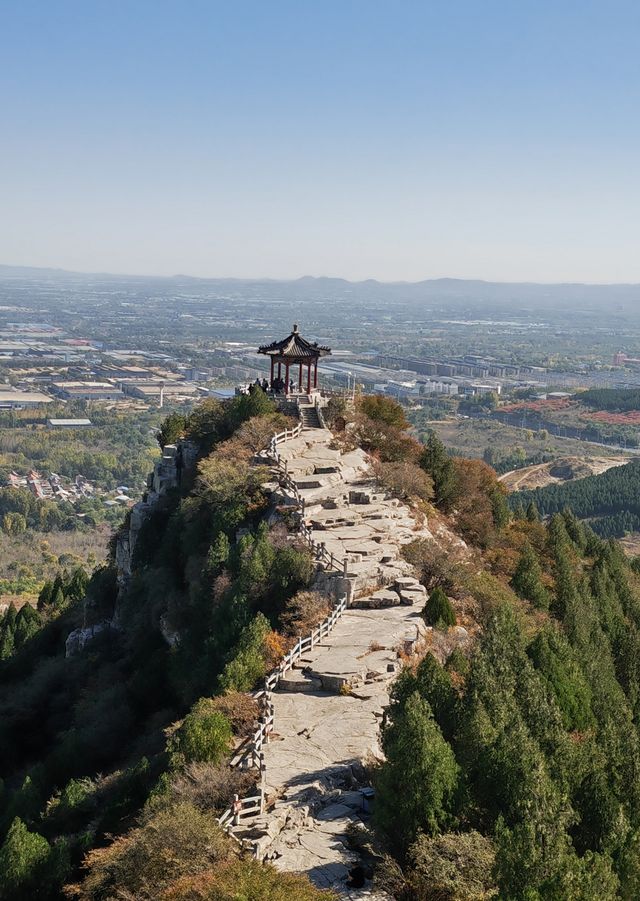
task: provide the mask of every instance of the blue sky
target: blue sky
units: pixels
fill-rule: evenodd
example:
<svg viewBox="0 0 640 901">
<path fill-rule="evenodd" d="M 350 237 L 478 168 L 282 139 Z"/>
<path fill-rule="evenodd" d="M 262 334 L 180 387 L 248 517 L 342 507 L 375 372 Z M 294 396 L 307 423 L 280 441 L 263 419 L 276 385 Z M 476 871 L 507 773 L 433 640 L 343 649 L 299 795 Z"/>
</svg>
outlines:
<svg viewBox="0 0 640 901">
<path fill-rule="evenodd" d="M 95 271 L 252 277 L 295 277 L 305 274 L 402 280 L 447 276 L 540 281 L 640 281 L 640 4 L 635 0 L 456 0 L 429 2 L 363 0 L 184 2 L 7 0 L 0 2 L 0 262 Z"/>
</svg>

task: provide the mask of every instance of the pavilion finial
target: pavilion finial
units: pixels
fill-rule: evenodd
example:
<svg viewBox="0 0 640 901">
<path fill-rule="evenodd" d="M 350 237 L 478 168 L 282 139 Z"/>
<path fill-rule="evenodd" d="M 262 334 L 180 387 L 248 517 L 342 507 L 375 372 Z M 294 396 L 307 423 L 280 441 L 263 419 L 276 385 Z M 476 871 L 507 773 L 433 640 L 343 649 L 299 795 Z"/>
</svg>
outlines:
<svg viewBox="0 0 640 901">
<path fill-rule="evenodd" d="M 296 334 L 298 333 L 298 325 L 299 324 L 295 323 L 293 325 L 293 333 Z"/>
</svg>

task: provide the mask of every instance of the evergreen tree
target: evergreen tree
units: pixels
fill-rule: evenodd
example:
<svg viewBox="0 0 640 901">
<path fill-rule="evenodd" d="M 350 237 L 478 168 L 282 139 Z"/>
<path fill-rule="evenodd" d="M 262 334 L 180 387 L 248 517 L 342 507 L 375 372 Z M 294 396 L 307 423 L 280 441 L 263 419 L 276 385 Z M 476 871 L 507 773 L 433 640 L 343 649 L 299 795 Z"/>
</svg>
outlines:
<svg viewBox="0 0 640 901">
<path fill-rule="evenodd" d="M 564 545 L 559 545 L 555 552 L 554 576 L 555 580 L 555 596 L 552 606 L 553 611 L 560 619 L 564 620 L 568 613 L 576 611 L 579 601 L 579 596 L 576 581 L 576 575 Z"/>
<path fill-rule="evenodd" d="M 39 613 L 28 603 L 23 605 L 17 615 L 16 620 L 14 638 L 15 649 L 19 649 L 27 641 L 37 633 L 41 626 L 41 619 Z"/>
<path fill-rule="evenodd" d="M 566 508 L 562 511 L 562 515 L 567 533 L 572 542 L 575 544 L 580 551 L 584 551 L 586 544 L 586 535 L 581 524 L 570 509 Z"/>
<path fill-rule="evenodd" d="M 453 751 L 443 737 L 427 701 L 414 691 L 394 720 L 383 731 L 382 742 L 386 760 L 378 772 L 376 782 L 375 822 L 391 848 L 397 853 L 404 855 L 420 831 L 433 835 L 451 822 L 453 801 L 457 786 L 459 771 Z"/>
<path fill-rule="evenodd" d="M 577 655 L 560 629 L 549 626 L 538 634 L 528 649 L 528 653 L 536 669 L 544 678 L 551 689 L 561 711 L 565 728 L 571 731 L 584 731 L 592 727 L 595 722 L 591 708 L 592 694 L 588 683 L 578 662 Z"/>
<path fill-rule="evenodd" d="M 15 636 L 17 613 L 15 605 L 11 602 L 2 619 L 0 627 L 0 660 L 9 658 L 13 653 L 15 648 Z"/>
<path fill-rule="evenodd" d="M 526 519 L 530 522 L 540 522 L 540 515 L 537 507 L 534 501 L 532 499 L 526 507 Z"/>
<path fill-rule="evenodd" d="M 436 627 L 443 629 L 456 624 L 456 618 L 455 613 L 449 599 L 441 587 L 437 586 L 431 593 L 427 601 L 423 610 L 423 617 L 427 623 Z"/>
<path fill-rule="evenodd" d="M 421 467 L 430 475 L 433 481 L 436 504 L 445 511 L 449 511 L 454 504 L 458 489 L 454 461 L 447 453 L 445 447 L 434 431 L 430 432 L 419 462 Z"/>
<path fill-rule="evenodd" d="M 13 821 L 0 851 L 0 898 L 12 901 L 25 901 L 46 894 L 43 890 L 42 878 L 48 862 L 51 849 L 46 839 L 37 833 L 30 832 L 22 821 L 16 817 Z"/>
<path fill-rule="evenodd" d="M 37 604 L 37 609 L 41 612 L 51 603 L 53 592 L 53 584 L 50 580 L 46 580 L 39 594 Z"/>
<path fill-rule="evenodd" d="M 85 597 L 89 581 L 89 577 L 82 567 L 78 567 L 74 571 L 64 591 L 65 596 L 67 600 L 73 603 L 82 601 Z"/>
<path fill-rule="evenodd" d="M 493 521 L 496 529 L 500 530 L 507 526 L 510 520 L 510 510 L 504 493 L 501 488 L 497 488 L 491 492 L 490 497 Z"/>
<path fill-rule="evenodd" d="M 52 601 L 56 595 L 59 591 L 64 594 L 64 580 L 62 574 L 58 571 L 54 580 L 51 591 L 51 595 Z"/>
<path fill-rule="evenodd" d="M 537 556 L 528 541 L 524 546 L 510 584 L 518 596 L 525 600 L 529 601 L 538 608 L 547 609 L 549 605 L 549 595 L 542 581 L 542 571 Z"/>
<path fill-rule="evenodd" d="M 226 533 L 220 532 L 213 543 L 210 547 L 207 556 L 207 573 L 209 577 L 214 576 L 228 563 L 230 555 L 230 543 Z"/>
<path fill-rule="evenodd" d="M 52 597 L 51 606 L 54 610 L 59 611 L 63 609 L 65 605 L 66 601 L 65 596 L 63 589 L 60 587 L 53 592 Z"/>
</svg>

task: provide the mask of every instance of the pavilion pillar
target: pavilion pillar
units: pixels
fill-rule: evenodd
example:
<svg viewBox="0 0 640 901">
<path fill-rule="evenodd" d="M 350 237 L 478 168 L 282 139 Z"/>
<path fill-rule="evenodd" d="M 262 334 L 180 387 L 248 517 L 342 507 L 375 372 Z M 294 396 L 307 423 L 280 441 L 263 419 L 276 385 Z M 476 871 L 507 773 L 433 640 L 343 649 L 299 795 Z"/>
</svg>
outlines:
<svg viewBox="0 0 640 901">
<path fill-rule="evenodd" d="M 285 394 L 289 395 L 289 363 L 288 360 L 285 364 Z"/>
<path fill-rule="evenodd" d="M 274 359 L 271 355 L 270 360 L 270 369 L 271 367 L 270 376 L 270 387 L 273 388 L 274 376 Z"/>
<path fill-rule="evenodd" d="M 307 366 L 308 371 L 307 376 L 307 394 L 310 394 L 311 390 L 311 363 L 308 363 Z"/>
<path fill-rule="evenodd" d="M 317 388 L 318 384 L 318 362 L 316 358 L 314 366 L 314 388 Z"/>
<path fill-rule="evenodd" d="M 301 362 L 299 365 L 299 378 L 298 389 L 301 393 L 302 387 L 302 368 L 303 364 Z"/>
<path fill-rule="evenodd" d="M 281 365 L 282 367 L 281 361 L 278 361 L 278 380 L 281 380 Z"/>
</svg>

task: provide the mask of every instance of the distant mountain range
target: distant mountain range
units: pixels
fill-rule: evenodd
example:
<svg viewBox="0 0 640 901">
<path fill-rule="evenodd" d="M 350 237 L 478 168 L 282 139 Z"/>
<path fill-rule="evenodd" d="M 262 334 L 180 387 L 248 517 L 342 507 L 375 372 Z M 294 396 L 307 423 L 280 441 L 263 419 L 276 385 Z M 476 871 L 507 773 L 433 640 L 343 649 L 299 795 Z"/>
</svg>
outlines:
<svg viewBox="0 0 640 901">
<path fill-rule="evenodd" d="M 81 273 L 58 269 L 0 265 L 0 281 L 17 281 L 52 282 L 77 286 L 81 283 L 131 285 L 153 285 L 156 291 L 161 284 L 167 292 L 187 286 L 191 289 L 225 291 L 246 289 L 253 293 L 259 288 L 267 295 L 277 295 L 284 299 L 292 297 L 311 301 L 324 298 L 362 300 L 370 297 L 378 300 L 401 301 L 408 303 L 432 301 L 478 304 L 487 303 L 502 306 L 516 303 L 519 308 L 540 308 L 555 307 L 560 303 L 564 308 L 603 309 L 626 312 L 632 304 L 635 313 L 640 302 L 640 284 L 595 284 L 565 283 L 547 284 L 528 282 L 494 282 L 472 279 L 440 278 L 413 282 L 382 282 L 372 279 L 354 282 L 342 278 L 305 276 L 294 280 L 223 278 L 204 278 L 178 274 L 174 276 L 141 276 L 101 273 Z"/>
</svg>

